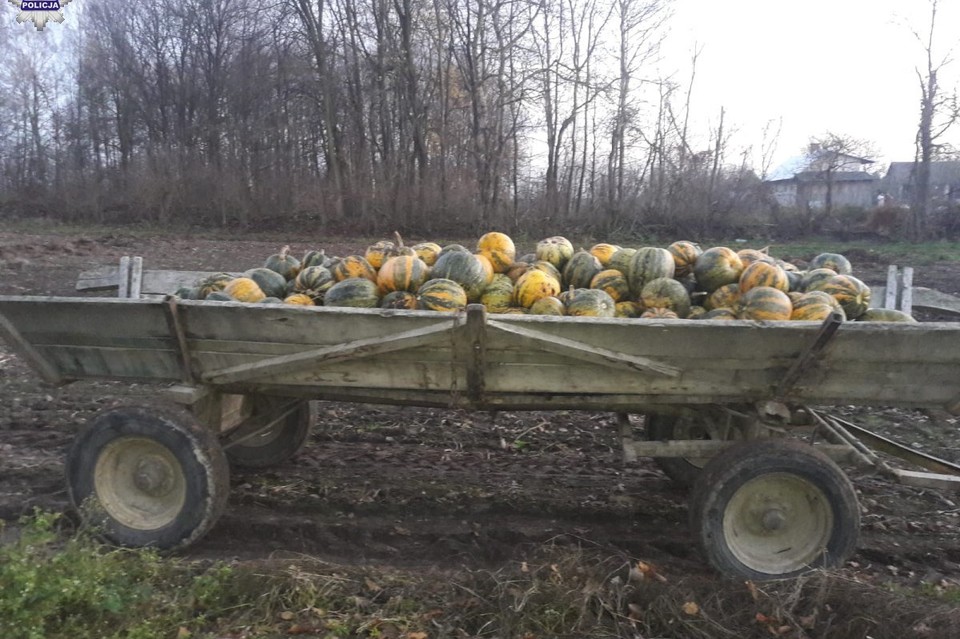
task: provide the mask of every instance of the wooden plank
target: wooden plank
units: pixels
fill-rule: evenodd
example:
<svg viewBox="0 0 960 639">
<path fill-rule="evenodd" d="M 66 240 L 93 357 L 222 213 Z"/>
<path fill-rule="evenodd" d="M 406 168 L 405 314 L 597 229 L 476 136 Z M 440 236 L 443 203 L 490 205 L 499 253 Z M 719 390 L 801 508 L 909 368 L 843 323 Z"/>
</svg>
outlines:
<svg viewBox="0 0 960 639">
<path fill-rule="evenodd" d="M 912 292 L 912 307 L 944 312 L 954 314 L 960 314 L 960 297 L 938 291 L 924 287 L 913 287 Z"/>
<path fill-rule="evenodd" d="M 15 354 L 24 359 L 27 363 L 45 382 L 56 385 L 63 383 L 63 377 L 57 367 L 22 336 L 15 326 L 0 312 L 0 335 Z"/>
<path fill-rule="evenodd" d="M 189 327 L 188 339 L 226 340 L 296 344 L 302 347 L 341 344 L 348 340 L 379 337 L 386 332 L 400 332 L 449 321 L 445 314 L 426 311 L 404 311 L 393 309 L 357 309 L 322 307 L 296 307 L 288 304 L 272 305 L 254 305 L 237 302 L 208 302 L 181 300 L 180 306 Z"/>
<path fill-rule="evenodd" d="M 887 284 L 885 289 L 884 300 L 882 308 L 891 309 L 896 309 L 897 303 L 898 275 L 898 268 L 895 264 L 888 267 Z"/>
<path fill-rule="evenodd" d="M 362 339 L 300 353 L 276 357 L 251 363 L 208 372 L 203 374 L 204 381 L 217 384 L 229 383 L 289 372 L 303 366 L 315 366 L 360 358 L 407 348 L 421 347 L 437 339 L 439 335 L 453 331 L 463 320 L 459 315 L 450 321 L 384 337 Z"/>
<path fill-rule="evenodd" d="M 733 441 L 709 440 L 672 440 L 670 441 L 646 441 L 634 442 L 632 446 L 634 455 L 638 457 L 682 458 L 709 458 L 739 442 Z M 848 459 L 852 451 L 850 446 L 843 444 L 818 444 L 814 447 L 835 460 L 843 461 Z"/>
<path fill-rule="evenodd" d="M 480 304 L 469 304 L 466 310 L 466 322 L 463 330 L 459 332 L 459 349 L 462 353 L 461 359 L 465 363 L 466 371 L 467 393 L 470 399 L 477 402 L 482 401 L 485 388 L 486 347 L 486 311 L 484 306 Z"/>
<path fill-rule="evenodd" d="M 118 297 L 126 299 L 130 297 L 130 291 L 129 287 L 130 283 L 130 256 L 122 256 L 120 260 L 118 276 Z"/>
<path fill-rule="evenodd" d="M 561 337 L 553 336 L 534 330 L 519 326 L 512 326 L 491 319 L 487 326 L 518 337 L 529 344 L 533 350 L 544 350 L 587 362 L 632 372 L 655 373 L 671 377 L 678 377 L 681 371 L 675 367 L 646 357 L 630 355 L 608 349 Z"/>
<path fill-rule="evenodd" d="M 960 297 L 925 287 L 912 286 L 912 308 L 917 309 L 930 310 L 960 315 Z M 886 287 L 878 286 L 871 286 L 872 295 L 871 308 L 885 308 Z"/>
<path fill-rule="evenodd" d="M 188 406 L 197 403 L 211 393 L 211 388 L 207 386 L 200 386 L 184 385 L 178 384 L 162 390 L 161 393 L 163 397 L 174 403 Z"/>
<path fill-rule="evenodd" d="M 141 286 L 141 294 L 161 295 L 174 293 L 178 288 L 193 286 L 199 281 L 220 271 L 188 271 L 157 269 L 142 269 Z M 119 265 L 106 265 L 79 273 L 75 288 L 78 291 L 88 292 L 118 290 L 121 278 L 120 274 L 121 270 Z M 231 272 L 232 276 L 240 273 Z"/>
<path fill-rule="evenodd" d="M 913 304 L 913 267 L 904 267 L 902 274 L 902 283 L 900 305 L 900 310 L 905 313 L 912 314 Z"/>
<path fill-rule="evenodd" d="M 116 298 L 38 297 L 0 297 L 0 309 L 28 341 L 35 344 L 59 341 L 63 344 L 81 344 L 87 339 L 107 346 L 115 340 L 169 340 L 170 334 L 160 302 Z"/>
<path fill-rule="evenodd" d="M 943 490 L 951 490 L 960 491 L 960 477 L 955 476 L 925 472 L 919 472 L 900 469 L 895 469 L 893 471 L 899 482 L 905 485 L 924 488 L 933 488 Z"/>
<path fill-rule="evenodd" d="M 132 260 L 130 275 L 130 288 L 128 297 L 136 299 L 140 297 L 142 284 L 143 272 L 143 258 L 139 256 L 135 256 Z"/>
<path fill-rule="evenodd" d="M 117 290 L 119 283 L 119 265 L 106 265 L 89 270 L 80 273 L 76 285 L 76 291 L 90 291 Z"/>
<path fill-rule="evenodd" d="M 65 379 L 98 379 L 137 380 L 155 382 L 171 382 L 180 380 L 180 373 L 175 353 L 171 350 L 142 350 L 98 348 L 93 349 L 62 346 L 45 348 L 49 358 Z"/>
</svg>

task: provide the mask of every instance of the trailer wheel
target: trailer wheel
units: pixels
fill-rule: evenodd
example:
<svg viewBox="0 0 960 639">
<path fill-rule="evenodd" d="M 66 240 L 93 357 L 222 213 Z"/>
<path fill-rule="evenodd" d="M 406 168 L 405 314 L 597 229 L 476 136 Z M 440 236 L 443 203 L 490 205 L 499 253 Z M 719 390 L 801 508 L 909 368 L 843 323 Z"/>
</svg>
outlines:
<svg viewBox="0 0 960 639">
<path fill-rule="evenodd" d="M 717 418 L 707 414 L 700 414 L 695 417 L 660 414 L 647 414 L 644 420 L 646 436 L 649 441 L 708 440 L 733 440 L 742 438 L 741 431 L 734 427 L 722 424 Z M 672 480 L 683 486 L 693 486 L 705 465 L 709 462 L 709 458 L 658 457 L 653 460 L 661 470 Z"/>
<path fill-rule="evenodd" d="M 859 533 L 859 506 L 852 484 L 842 470 L 831 459 L 800 441 L 773 439 L 736 444 L 711 459 L 699 477 L 690 500 L 691 525 L 710 563 L 722 574 L 755 580 L 790 578 L 817 568 L 830 568 L 840 566 L 855 549 Z"/>
<path fill-rule="evenodd" d="M 280 464 L 297 454 L 306 444 L 315 421 L 315 414 L 307 400 L 298 403 L 293 411 L 269 429 L 252 437 L 227 446 L 225 451 L 230 464 L 236 468 L 253 469 L 262 469 Z"/>
<path fill-rule="evenodd" d="M 229 467 L 214 433 L 204 428 L 187 412 L 149 408 L 123 407 L 100 412 L 79 432 L 66 456 L 66 480 L 70 501 L 101 536 L 113 543 L 124 546 L 169 549 L 187 546 L 197 540 L 215 524 L 226 506 L 229 490 Z"/>
</svg>

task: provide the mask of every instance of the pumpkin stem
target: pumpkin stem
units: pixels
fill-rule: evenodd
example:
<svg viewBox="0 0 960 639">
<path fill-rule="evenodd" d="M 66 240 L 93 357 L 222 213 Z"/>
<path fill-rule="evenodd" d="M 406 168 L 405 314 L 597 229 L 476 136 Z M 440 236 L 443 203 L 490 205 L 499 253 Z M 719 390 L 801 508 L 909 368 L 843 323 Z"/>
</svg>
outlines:
<svg viewBox="0 0 960 639">
<path fill-rule="evenodd" d="M 394 231 L 394 236 L 396 240 L 396 246 L 398 250 L 404 246 L 402 238 L 398 231 Z"/>
<path fill-rule="evenodd" d="M 279 253 L 281 260 L 285 259 L 288 253 L 290 248 L 289 245 L 284 245 L 281 249 Z"/>
</svg>

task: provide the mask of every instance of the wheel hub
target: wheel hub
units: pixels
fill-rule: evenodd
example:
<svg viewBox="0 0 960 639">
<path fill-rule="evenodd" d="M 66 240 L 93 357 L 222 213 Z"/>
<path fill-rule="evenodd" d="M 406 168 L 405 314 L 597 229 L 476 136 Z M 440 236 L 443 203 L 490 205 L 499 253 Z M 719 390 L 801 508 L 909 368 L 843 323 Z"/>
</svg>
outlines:
<svg viewBox="0 0 960 639">
<path fill-rule="evenodd" d="M 113 441 L 101 451 L 94 469 L 94 489 L 100 507 L 112 518 L 122 525 L 136 530 L 156 530 L 173 522 L 186 504 L 186 479 L 182 465 L 172 451 L 158 441 L 144 437 L 123 437 Z"/>
<path fill-rule="evenodd" d="M 137 463 L 133 478 L 133 483 L 138 489 L 151 496 L 159 496 L 168 492 L 174 486 L 174 476 L 172 467 L 163 459 L 156 455 L 146 455 Z"/>
<path fill-rule="evenodd" d="M 784 512 L 778 508 L 772 508 L 763 513 L 761 521 L 764 528 L 770 531 L 780 530 L 786 523 L 786 516 Z"/>
<path fill-rule="evenodd" d="M 723 533 L 731 553 L 747 567 L 771 575 L 790 573 L 813 563 L 826 547 L 833 527 L 833 514 L 826 498 L 817 486 L 800 476 L 787 473 L 769 473 L 757 477 L 743 484 L 731 497 L 723 517 Z"/>
</svg>

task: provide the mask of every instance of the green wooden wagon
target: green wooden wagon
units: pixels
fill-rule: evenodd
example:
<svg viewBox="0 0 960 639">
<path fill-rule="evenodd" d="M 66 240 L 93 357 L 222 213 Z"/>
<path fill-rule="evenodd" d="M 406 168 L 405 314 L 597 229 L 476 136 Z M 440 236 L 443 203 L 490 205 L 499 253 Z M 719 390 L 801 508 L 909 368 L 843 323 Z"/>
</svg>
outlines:
<svg viewBox="0 0 960 639">
<path fill-rule="evenodd" d="M 212 527 L 227 504 L 230 464 L 255 468 L 280 463 L 296 453 L 309 436 L 311 399 L 489 410 L 583 410 L 617 412 L 625 457 L 654 457 L 672 478 L 691 485 L 690 521 L 709 561 L 724 573 L 755 579 L 789 577 L 817 567 L 837 566 L 856 548 L 860 509 L 851 483 L 836 461 L 870 465 L 905 482 L 957 486 L 959 467 L 897 446 L 812 407 L 834 405 L 876 405 L 960 411 L 960 323 L 843 323 L 835 316 L 822 323 L 574 318 L 489 315 L 476 304 L 459 313 L 352 309 L 181 300 L 176 297 L 137 299 L 0 296 L 0 335 L 50 384 L 92 379 L 166 384 L 164 406 L 147 396 L 142 404 L 100 412 L 80 430 L 66 458 L 66 479 L 71 502 L 115 544 L 177 548 L 192 543 Z M 866 440 L 937 473 L 893 470 L 860 441 Z M 634 441 L 631 415 L 645 415 L 645 440 Z"/>
</svg>

